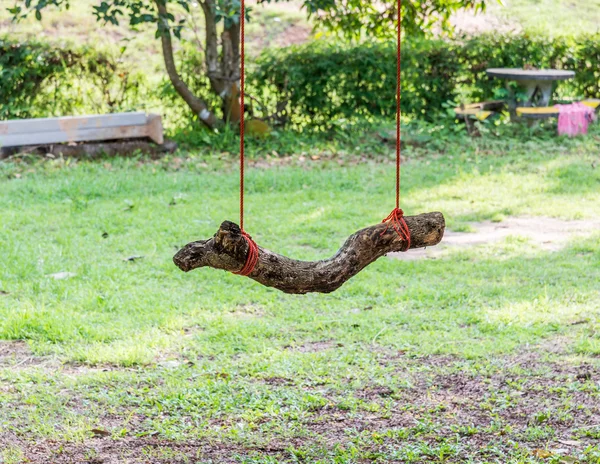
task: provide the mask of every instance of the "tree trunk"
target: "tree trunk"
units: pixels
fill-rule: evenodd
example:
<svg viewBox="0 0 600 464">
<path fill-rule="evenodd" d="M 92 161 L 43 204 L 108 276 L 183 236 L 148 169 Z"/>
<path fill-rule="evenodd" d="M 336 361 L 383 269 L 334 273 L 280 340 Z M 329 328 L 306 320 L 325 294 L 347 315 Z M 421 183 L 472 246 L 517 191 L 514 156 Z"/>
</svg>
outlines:
<svg viewBox="0 0 600 464">
<path fill-rule="evenodd" d="M 176 91 L 186 103 L 195 115 L 197 115 L 202 122 L 211 129 L 215 129 L 219 126 L 220 122 L 213 112 L 211 112 L 206 103 L 195 95 L 181 78 L 177 70 L 173 52 L 173 47 L 168 17 L 168 13 L 166 3 L 160 0 L 155 0 L 159 16 L 159 28 L 161 40 L 163 56 L 167 72 L 172 84 Z"/>
<path fill-rule="evenodd" d="M 239 97 L 240 63 L 240 22 L 227 21 L 221 36 L 222 54 L 218 54 L 218 37 L 216 24 L 214 0 L 207 0 L 201 3 L 204 15 L 206 28 L 206 51 L 205 58 L 208 77 L 213 91 L 220 96 L 223 101 L 222 105 L 223 119 L 232 124 L 238 124 L 240 120 Z"/>
<path fill-rule="evenodd" d="M 221 95 L 223 99 L 223 114 L 226 121 L 233 125 L 239 124 L 242 116 L 242 112 L 240 108 L 240 91 L 238 83 L 241 77 L 240 64 L 240 24 L 233 23 L 225 28 L 221 36 L 222 50 L 221 65 L 222 79 L 225 83 L 225 90 Z"/>
<path fill-rule="evenodd" d="M 311 292 L 328 293 L 337 289 L 368 265 L 388 253 L 402 251 L 407 244 L 389 224 L 381 223 L 361 230 L 350 236 L 335 255 L 327 260 L 310 262 L 293 260 L 260 247 L 258 264 L 248 277 L 266 286 L 273 287 L 286 293 L 303 294 Z M 176 265 L 185 272 L 202 267 L 209 267 L 234 272 L 238 271 L 244 266 L 249 248 L 237 224 L 225 220 L 215 235 L 209 239 L 190 243 L 180 250 L 173 258 Z M 404 217 L 412 236 L 410 248 L 419 248 L 436 245 L 441 241 L 445 228 L 445 221 L 442 213 L 436 212 Z"/>
<path fill-rule="evenodd" d="M 214 0 L 206 0 L 200 2 L 204 14 L 206 31 L 205 40 L 205 60 L 207 73 L 212 89 L 216 94 L 221 95 L 226 88 L 220 78 L 218 44 L 218 39 L 215 12 L 215 5 Z"/>
</svg>

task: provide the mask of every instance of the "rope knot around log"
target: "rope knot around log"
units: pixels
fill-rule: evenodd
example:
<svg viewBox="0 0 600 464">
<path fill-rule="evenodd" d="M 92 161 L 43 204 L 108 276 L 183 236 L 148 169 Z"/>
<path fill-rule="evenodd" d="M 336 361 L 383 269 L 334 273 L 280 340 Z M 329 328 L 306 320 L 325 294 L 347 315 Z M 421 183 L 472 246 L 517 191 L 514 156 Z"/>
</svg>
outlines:
<svg viewBox="0 0 600 464">
<path fill-rule="evenodd" d="M 445 221 L 442 213 L 436 212 L 403 217 L 409 230 L 410 243 L 385 222 L 361 230 L 350 236 L 332 258 L 318 261 L 304 261 L 294 260 L 272 252 L 259 246 L 258 260 L 249 277 L 262 284 L 292 294 L 304 294 L 312 292 L 329 293 L 339 288 L 348 280 L 377 259 L 391 252 L 404 251 L 408 246 L 412 249 L 436 245 L 442 240 L 445 228 Z M 180 269 L 186 272 L 203 267 L 210 267 L 236 273 L 245 266 L 249 251 L 249 246 L 240 227 L 231 221 L 224 221 L 215 235 L 210 239 L 191 242 L 178 251 L 173 260 Z"/>
</svg>

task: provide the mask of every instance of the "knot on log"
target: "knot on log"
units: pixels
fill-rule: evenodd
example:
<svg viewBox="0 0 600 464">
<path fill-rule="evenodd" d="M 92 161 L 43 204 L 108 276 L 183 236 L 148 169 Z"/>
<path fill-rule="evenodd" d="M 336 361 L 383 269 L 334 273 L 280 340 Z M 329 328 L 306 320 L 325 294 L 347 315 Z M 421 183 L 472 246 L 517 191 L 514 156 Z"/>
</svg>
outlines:
<svg viewBox="0 0 600 464">
<path fill-rule="evenodd" d="M 259 260 L 249 277 L 265 286 L 272 287 L 291 294 L 303 294 L 311 292 L 329 293 L 337 289 L 366 266 L 388 253 L 404 250 L 407 244 L 395 231 L 384 224 L 378 224 L 361 230 L 350 236 L 335 255 L 331 259 L 316 261 L 304 261 L 294 260 L 259 247 Z M 248 252 L 248 245 L 239 226 L 231 221 L 224 221 L 217 232 L 212 238 L 189 243 L 179 251 L 173 258 L 176 265 L 185 272 L 202 267 L 210 267 L 235 272 L 244 266 Z M 445 228 L 445 220 L 441 213 L 435 212 L 412 216 L 406 216 L 405 220 L 411 235 L 410 249 L 437 245 L 442 239 Z"/>
</svg>

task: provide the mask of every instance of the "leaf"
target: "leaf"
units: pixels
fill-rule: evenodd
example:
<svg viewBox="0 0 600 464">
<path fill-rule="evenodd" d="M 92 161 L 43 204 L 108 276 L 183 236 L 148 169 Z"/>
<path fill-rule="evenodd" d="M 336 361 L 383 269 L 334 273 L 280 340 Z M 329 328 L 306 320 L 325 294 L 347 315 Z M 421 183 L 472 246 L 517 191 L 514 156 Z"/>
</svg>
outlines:
<svg viewBox="0 0 600 464">
<path fill-rule="evenodd" d="M 184 8 L 186 12 L 190 12 L 189 4 L 187 0 L 178 0 L 178 3 Z"/>
<path fill-rule="evenodd" d="M 554 454 L 553 453 L 547 450 L 541 449 L 534 449 L 532 452 L 533 455 L 538 458 L 545 459 L 550 457 Z"/>
<path fill-rule="evenodd" d="M 99 429 L 92 429 L 91 432 L 94 436 L 94 437 L 105 438 L 103 437 L 108 437 L 112 434 L 111 433 L 105 430 Z"/>
</svg>

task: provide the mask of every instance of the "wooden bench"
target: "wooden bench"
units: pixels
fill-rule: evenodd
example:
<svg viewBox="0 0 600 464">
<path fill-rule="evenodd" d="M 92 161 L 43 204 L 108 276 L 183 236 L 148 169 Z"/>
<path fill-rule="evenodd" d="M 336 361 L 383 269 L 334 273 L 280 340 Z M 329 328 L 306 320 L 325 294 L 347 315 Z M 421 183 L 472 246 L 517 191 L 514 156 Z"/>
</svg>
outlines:
<svg viewBox="0 0 600 464">
<path fill-rule="evenodd" d="M 487 102 L 482 102 L 462 104 L 461 106 L 454 108 L 455 116 L 465 119 L 477 119 L 481 121 L 485 120 L 496 112 L 503 109 L 506 104 L 502 101 L 485 101 Z"/>
<path fill-rule="evenodd" d="M 516 112 L 517 116 L 528 119 L 545 119 L 553 117 L 558 117 L 559 113 L 557 107 L 517 107 Z"/>
<path fill-rule="evenodd" d="M 596 110 L 597 112 L 600 108 L 600 99 L 586 99 L 588 100 L 583 100 L 582 103 Z"/>
<path fill-rule="evenodd" d="M 102 115 L 62 117 L 50 118 L 0 121 L 0 148 L 37 145 L 44 145 L 106 140 L 113 140 L 148 137 L 158 144 L 164 144 L 162 120 L 159 115 L 137 112 Z"/>
<path fill-rule="evenodd" d="M 559 116 L 559 109 L 553 106 L 551 107 L 520 107 L 516 108 L 516 112 L 517 116 L 528 119 L 544 119 Z M 600 99 L 587 99 L 580 102 L 596 110 L 600 109 Z"/>
</svg>

